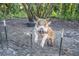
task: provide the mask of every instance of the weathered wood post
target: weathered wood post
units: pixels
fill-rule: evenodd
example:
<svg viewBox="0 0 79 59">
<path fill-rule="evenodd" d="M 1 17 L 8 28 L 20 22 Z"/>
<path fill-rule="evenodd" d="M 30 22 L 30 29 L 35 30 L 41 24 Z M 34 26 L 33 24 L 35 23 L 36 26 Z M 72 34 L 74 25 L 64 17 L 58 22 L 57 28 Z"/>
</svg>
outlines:
<svg viewBox="0 0 79 59">
<path fill-rule="evenodd" d="M 5 20 L 3 21 L 4 25 L 5 36 L 7 48 L 8 50 L 8 43 L 7 32 L 6 21 Z"/>
<path fill-rule="evenodd" d="M 60 44 L 59 53 L 59 57 L 61 55 L 62 45 L 63 41 L 64 31 L 64 27 L 61 32 L 61 39 Z"/>
</svg>

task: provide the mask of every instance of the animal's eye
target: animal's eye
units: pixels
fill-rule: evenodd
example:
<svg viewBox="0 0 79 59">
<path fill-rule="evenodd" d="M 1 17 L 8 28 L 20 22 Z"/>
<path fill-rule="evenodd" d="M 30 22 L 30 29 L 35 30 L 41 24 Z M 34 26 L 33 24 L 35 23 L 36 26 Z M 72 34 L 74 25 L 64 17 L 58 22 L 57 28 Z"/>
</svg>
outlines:
<svg viewBox="0 0 79 59">
<path fill-rule="evenodd" d="M 38 27 L 38 25 L 35 26 Z"/>
<path fill-rule="evenodd" d="M 46 20 L 44 24 L 46 25 L 47 24 Z"/>
<path fill-rule="evenodd" d="M 38 22 L 38 25 L 40 25 L 40 22 Z"/>
<path fill-rule="evenodd" d="M 43 25 L 46 26 L 46 24 Z"/>
</svg>

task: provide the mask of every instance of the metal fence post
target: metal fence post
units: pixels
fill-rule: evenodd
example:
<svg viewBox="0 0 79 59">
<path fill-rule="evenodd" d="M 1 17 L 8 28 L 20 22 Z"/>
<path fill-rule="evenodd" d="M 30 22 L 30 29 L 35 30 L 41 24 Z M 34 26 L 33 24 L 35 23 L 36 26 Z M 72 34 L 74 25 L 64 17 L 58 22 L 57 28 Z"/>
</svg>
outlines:
<svg viewBox="0 0 79 59">
<path fill-rule="evenodd" d="M 32 32 L 31 34 L 31 50 L 32 48 Z M 31 57 L 32 55 L 32 49 L 31 51 Z"/>
<path fill-rule="evenodd" d="M 30 43 L 31 41 L 30 45 L 30 49 L 32 49 L 32 33 L 31 32 L 26 34 L 30 37 Z M 32 57 L 32 50 L 29 52 L 31 52 L 30 54 Z"/>
<path fill-rule="evenodd" d="M 3 44 L 2 41 L 3 43 L 2 37 L 2 33 L 0 31 L 0 40 L 2 50 L 3 48 Z"/>
<path fill-rule="evenodd" d="M 8 50 L 8 43 L 7 32 L 6 21 L 5 20 L 3 21 L 4 25 L 5 36 L 7 48 Z"/>
<path fill-rule="evenodd" d="M 64 37 L 63 33 L 64 35 L 64 29 L 62 29 L 61 36 L 60 46 L 59 51 L 59 56 L 61 56 L 62 45 L 63 41 L 63 35 Z"/>
</svg>

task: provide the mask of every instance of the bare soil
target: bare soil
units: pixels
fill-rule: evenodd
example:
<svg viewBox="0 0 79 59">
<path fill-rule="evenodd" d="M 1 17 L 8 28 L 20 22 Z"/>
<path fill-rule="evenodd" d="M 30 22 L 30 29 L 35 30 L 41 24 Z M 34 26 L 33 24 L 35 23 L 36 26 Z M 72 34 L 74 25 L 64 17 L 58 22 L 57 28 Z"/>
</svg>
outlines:
<svg viewBox="0 0 79 59">
<path fill-rule="evenodd" d="M 62 52 L 61 50 L 62 54 L 60 55 L 65 56 L 79 56 L 79 22 L 77 21 L 70 21 L 56 20 L 52 20 L 52 24 L 50 25 L 52 29 L 54 29 L 56 33 L 55 45 L 54 47 L 50 47 L 46 45 L 48 44 L 45 44 L 44 48 L 40 48 L 42 47 L 38 44 L 40 43 L 35 43 L 34 40 L 35 36 L 34 35 L 34 27 L 27 27 L 26 22 L 27 24 L 27 20 L 25 19 L 21 19 L 23 20 L 7 20 L 7 28 L 8 44 L 8 50 L 7 47 L 7 42 L 5 38 L 5 33 L 3 23 L 4 22 L 0 21 L 0 30 L 2 37 L 2 41 L 0 38 L 0 55 L 3 56 L 58 56 L 59 54 L 59 49 L 61 37 L 61 29 L 63 28 L 65 29 L 63 42 L 62 45 Z M 31 33 L 32 34 L 32 38 L 31 40 L 31 36 L 27 35 L 27 33 Z M 1 35 L 0 37 L 1 39 Z"/>
</svg>

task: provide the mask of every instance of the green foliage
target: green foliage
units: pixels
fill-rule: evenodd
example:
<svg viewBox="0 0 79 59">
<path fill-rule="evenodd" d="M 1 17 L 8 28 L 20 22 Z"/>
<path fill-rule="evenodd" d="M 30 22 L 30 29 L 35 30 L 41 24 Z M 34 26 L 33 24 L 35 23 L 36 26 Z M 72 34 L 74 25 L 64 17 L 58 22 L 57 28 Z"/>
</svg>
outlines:
<svg viewBox="0 0 79 59">
<path fill-rule="evenodd" d="M 38 4 L 40 3 L 36 4 L 38 3 L 24 4 L 26 3 L 21 4 L 15 3 L 16 4 L 12 3 L 11 4 L 9 3 L 0 3 L 0 19 L 16 18 L 22 18 L 29 17 L 27 18 L 32 19 L 35 15 L 41 18 L 45 18 L 52 17 L 61 19 L 66 20 L 79 20 L 79 4 L 67 3 L 56 3 L 58 4 L 54 3 L 52 4 L 50 3 L 46 3 L 48 4 L 44 3 Z"/>
<path fill-rule="evenodd" d="M 15 18 L 20 18 L 18 17 L 22 18 L 20 17 L 26 17 L 26 13 L 25 13 L 23 8 L 21 4 L 17 4 L 11 3 L 13 4 L 7 3 L 3 4 L 0 4 L 0 19 L 4 19 Z"/>
<path fill-rule="evenodd" d="M 24 4 L 26 3 L 22 4 L 24 6 L 25 12 L 26 12 L 29 19 L 31 19 L 36 16 L 40 17 L 41 18 L 45 18 L 50 17 L 50 14 L 51 16 L 53 9 L 52 11 L 53 7 L 53 4 L 47 3 L 49 4 L 41 4 L 43 3 L 39 4 L 40 3 L 36 4 L 38 3 L 34 4 Z"/>
<path fill-rule="evenodd" d="M 73 3 L 68 4 L 64 3 L 65 4 L 57 4 L 57 10 L 59 10 L 54 12 L 58 15 L 54 17 L 56 17 L 64 20 L 78 20 L 79 18 L 78 14 L 79 16 L 79 9 L 78 11 L 79 7 L 79 4 L 71 4 Z M 55 7 L 54 6 L 54 8 L 55 8 Z M 53 14 L 52 15 L 53 17 Z"/>
</svg>

